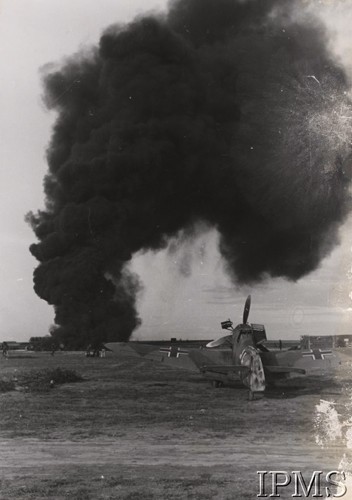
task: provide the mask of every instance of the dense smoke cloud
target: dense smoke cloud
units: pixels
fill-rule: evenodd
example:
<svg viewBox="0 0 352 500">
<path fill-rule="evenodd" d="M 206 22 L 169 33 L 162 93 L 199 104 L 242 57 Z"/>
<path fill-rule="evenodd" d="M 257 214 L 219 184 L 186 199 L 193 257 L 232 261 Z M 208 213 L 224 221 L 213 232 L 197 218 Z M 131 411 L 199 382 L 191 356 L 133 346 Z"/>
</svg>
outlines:
<svg viewBox="0 0 352 500">
<path fill-rule="evenodd" d="M 127 339 L 139 322 L 135 307 L 138 279 L 125 269 L 136 251 L 166 247 L 169 238 L 184 230 L 191 239 L 199 222 L 216 228 L 220 235 L 220 250 L 235 282 L 251 283 L 269 276 L 281 276 L 294 280 L 313 270 L 337 242 L 337 228 L 346 216 L 349 202 L 351 111 L 346 78 L 327 50 L 326 33 L 316 20 L 294 10 L 300 4 L 291 0 L 180 0 L 172 3 L 166 16 L 139 18 L 128 25 L 111 27 L 102 35 L 98 49 L 72 56 L 59 70 L 45 76 L 45 97 L 48 108 L 57 110 L 58 115 L 48 153 L 49 172 L 45 179 L 46 210 L 28 216 L 39 242 L 31 246 L 31 251 L 40 263 L 34 274 L 35 289 L 38 295 L 55 306 L 57 331 L 63 339 L 78 345 L 95 339 L 106 340 Z"/>
</svg>

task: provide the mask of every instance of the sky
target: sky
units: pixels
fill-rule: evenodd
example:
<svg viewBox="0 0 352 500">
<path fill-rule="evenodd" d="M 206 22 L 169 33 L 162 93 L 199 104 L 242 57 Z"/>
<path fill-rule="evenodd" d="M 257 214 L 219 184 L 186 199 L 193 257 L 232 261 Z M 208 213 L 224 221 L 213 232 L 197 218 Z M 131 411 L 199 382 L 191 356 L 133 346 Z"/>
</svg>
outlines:
<svg viewBox="0 0 352 500">
<path fill-rule="evenodd" d="M 53 309 L 37 296 L 33 290 L 32 274 L 36 264 L 27 247 L 36 240 L 24 218 L 27 211 L 40 209 L 44 204 L 42 181 L 47 169 L 45 154 L 55 116 L 53 112 L 47 111 L 42 101 L 41 68 L 51 62 L 56 62 L 86 46 L 97 43 L 104 28 L 115 22 L 127 22 L 139 13 L 166 8 L 164 0 L 102 0 L 98 2 L 91 0 L 0 0 L 0 56 L 1 82 L 0 151 L 1 157 L 0 178 L 2 193 L 0 200 L 0 341 L 9 340 L 27 341 L 31 336 L 46 335 L 53 320 Z M 333 333 L 352 333 L 352 240 L 351 219 L 340 228 L 340 244 L 327 259 L 323 261 L 319 269 L 293 284 L 279 278 L 253 287 L 236 287 L 229 279 L 217 249 L 217 233 L 212 231 L 202 234 L 193 245 L 187 244 L 171 254 L 166 252 L 138 254 L 133 260 L 132 267 L 141 278 L 145 286 L 138 299 L 138 308 L 143 324 L 134 335 L 135 339 L 170 338 L 215 338 L 221 335 L 220 322 L 229 317 L 236 323 L 240 322 L 245 298 L 249 293 L 253 296 L 249 321 L 265 324 L 269 338 L 297 338 L 304 334 L 326 335 Z M 331 48 L 352 76 L 352 56 L 350 27 L 352 20 L 352 5 L 346 1 L 330 2 L 326 0 L 311 2 L 312 7 L 326 23 L 331 33 Z M 186 266 L 188 277 L 178 271 Z"/>
</svg>

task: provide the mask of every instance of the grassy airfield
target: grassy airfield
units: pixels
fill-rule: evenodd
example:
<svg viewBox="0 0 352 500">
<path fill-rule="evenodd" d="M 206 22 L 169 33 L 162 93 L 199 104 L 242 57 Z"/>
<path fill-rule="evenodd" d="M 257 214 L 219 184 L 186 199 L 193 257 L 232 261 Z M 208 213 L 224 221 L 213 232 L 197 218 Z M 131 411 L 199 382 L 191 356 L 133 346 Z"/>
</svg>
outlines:
<svg viewBox="0 0 352 500">
<path fill-rule="evenodd" d="M 313 470 L 329 471 L 336 468 L 345 450 L 342 438 L 329 443 L 325 450 L 316 443 L 316 405 L 323 399 L 333 401 L 340 414 L 349 411 L 351 355 L 345 350 L 340 374 L 330 383 L 270 390 L 264 399 L 247 402 L 247 392 L 240 384 L 216 389 L 196 374 L 171 369 L 148 361 L 119 358 L 109 352 L 104 359 L 86 358 L 83 353 L 33 353 L 19 354 L 11 351 L 9 359 L 0 358 L 0 379 L 4 382 L 18 379 L 15 390 L 0 393 L 0 460 L 1 472 L 0 499 L 72 499 L 76 500 L 119 499 L 131 500 L 144 499 L 201 499 L 238 500 L 255 499 L 259 490 L 257 470 L 301 470 L 309 478 Z M 51 386 L 43 380 L 38 386 L 21 384 L 21 380 L 29 380 L 35 369 L 50 373 L 57 368 L 76 372 L 84 380 Z M 293 490 L 281 491 L 281 498 L 292 498 Z"/>
</svg>

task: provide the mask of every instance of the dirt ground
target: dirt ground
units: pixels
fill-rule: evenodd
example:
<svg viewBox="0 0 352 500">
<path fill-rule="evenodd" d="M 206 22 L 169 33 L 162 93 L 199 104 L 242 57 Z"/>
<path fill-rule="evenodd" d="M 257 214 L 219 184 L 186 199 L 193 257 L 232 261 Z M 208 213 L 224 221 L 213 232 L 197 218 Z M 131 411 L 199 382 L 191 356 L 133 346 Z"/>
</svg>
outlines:
<svg viewBox="0 0 352 500">
<path fill-rule="evenodd" d="M 143 360 L 120 359 L 110 352 L 104 359 L 87 358 L 81 353 L 42 353 L 12 354 L 8 360 L 0 359 L 0 376 L 14 377 L 19 371 L 57 367 L 76 370 L 85 381 L 58 386 L 41 393 L 14 391 L 0 394 L 0 464 L 1 470 L 0 499 L 126 499 L 196 499 L 243 500 L 256 498 L 259 491 L 258 470 L 300 470 L 309 479 L 314 470 L 328 471 L 336 469 L 347 450 L 341 433 L 329 439 L 327 427 L 317 429 L 317 407 L 322 400 L 329 401 L 341 419 L 348 421 L 351 397 L 350 377 L 352 354 L 345 350 L 339 374 L 331 381 L 271 389 L 262 400 L 248 402 L 246 390 L 240 385 L 215 389 L 198 375 L 171 369 Z M 279 498 L 292 498 L 293 488 L 284 488 Z M 343 497 L 347 500 L 352 497 L 352 491 Z M 318 443 L 317 432 L 324 434 Z M 272 493 L 269 483 L 267 493 Z"/>
</svg>

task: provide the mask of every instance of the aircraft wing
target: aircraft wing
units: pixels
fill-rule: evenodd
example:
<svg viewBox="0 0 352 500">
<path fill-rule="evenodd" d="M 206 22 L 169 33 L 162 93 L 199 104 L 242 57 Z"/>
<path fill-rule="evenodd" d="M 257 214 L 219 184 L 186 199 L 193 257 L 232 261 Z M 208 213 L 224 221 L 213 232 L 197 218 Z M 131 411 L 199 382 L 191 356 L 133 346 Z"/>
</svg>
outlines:
<svg viewBox="0 0 352 500">
<path fill-rule="evenodd" d="M 212 372 L 217 373 L 226 374 L 230 372 L 244 372 L 246 373 L 250 371 L 250 368 L 246 366 L 240 365 L 202 365 L 204 366 L 200 367 L 201 372 Z"/>
<path fill-rule="evenodd" d="M 147 359 L 160 362 L 166 365 L 174 368 L 185 369 L 191 371 L 198 371 L 198 368 L 189 355 L 191 351 L 197 349 L 186 349 L 181 347 L 170 345 L 165 346 L 146 344 L 138 342 L 114 342 L 105 344 L 106 348 L 121 356 Z"/>
<path fill-rule="evenodd" d="M 138 350 L 132 343 L 126 342 L 113 342 L 111 343 L 106 343 L 105 346 L 107 349 L 122 356 L 129 357 L 138 357 L 136 358 L 143 356 L 143 352 Z"/>
<path fill-rule="evenodd" d="M 302 368 L 293 367 L 289 366 L 276 366 L 264 365 L 264 369 L 274 374 L 275 373 L 291 373 L 291 372 L 295 373 L 306 374 L 306 370 Z"/>
</svg>

